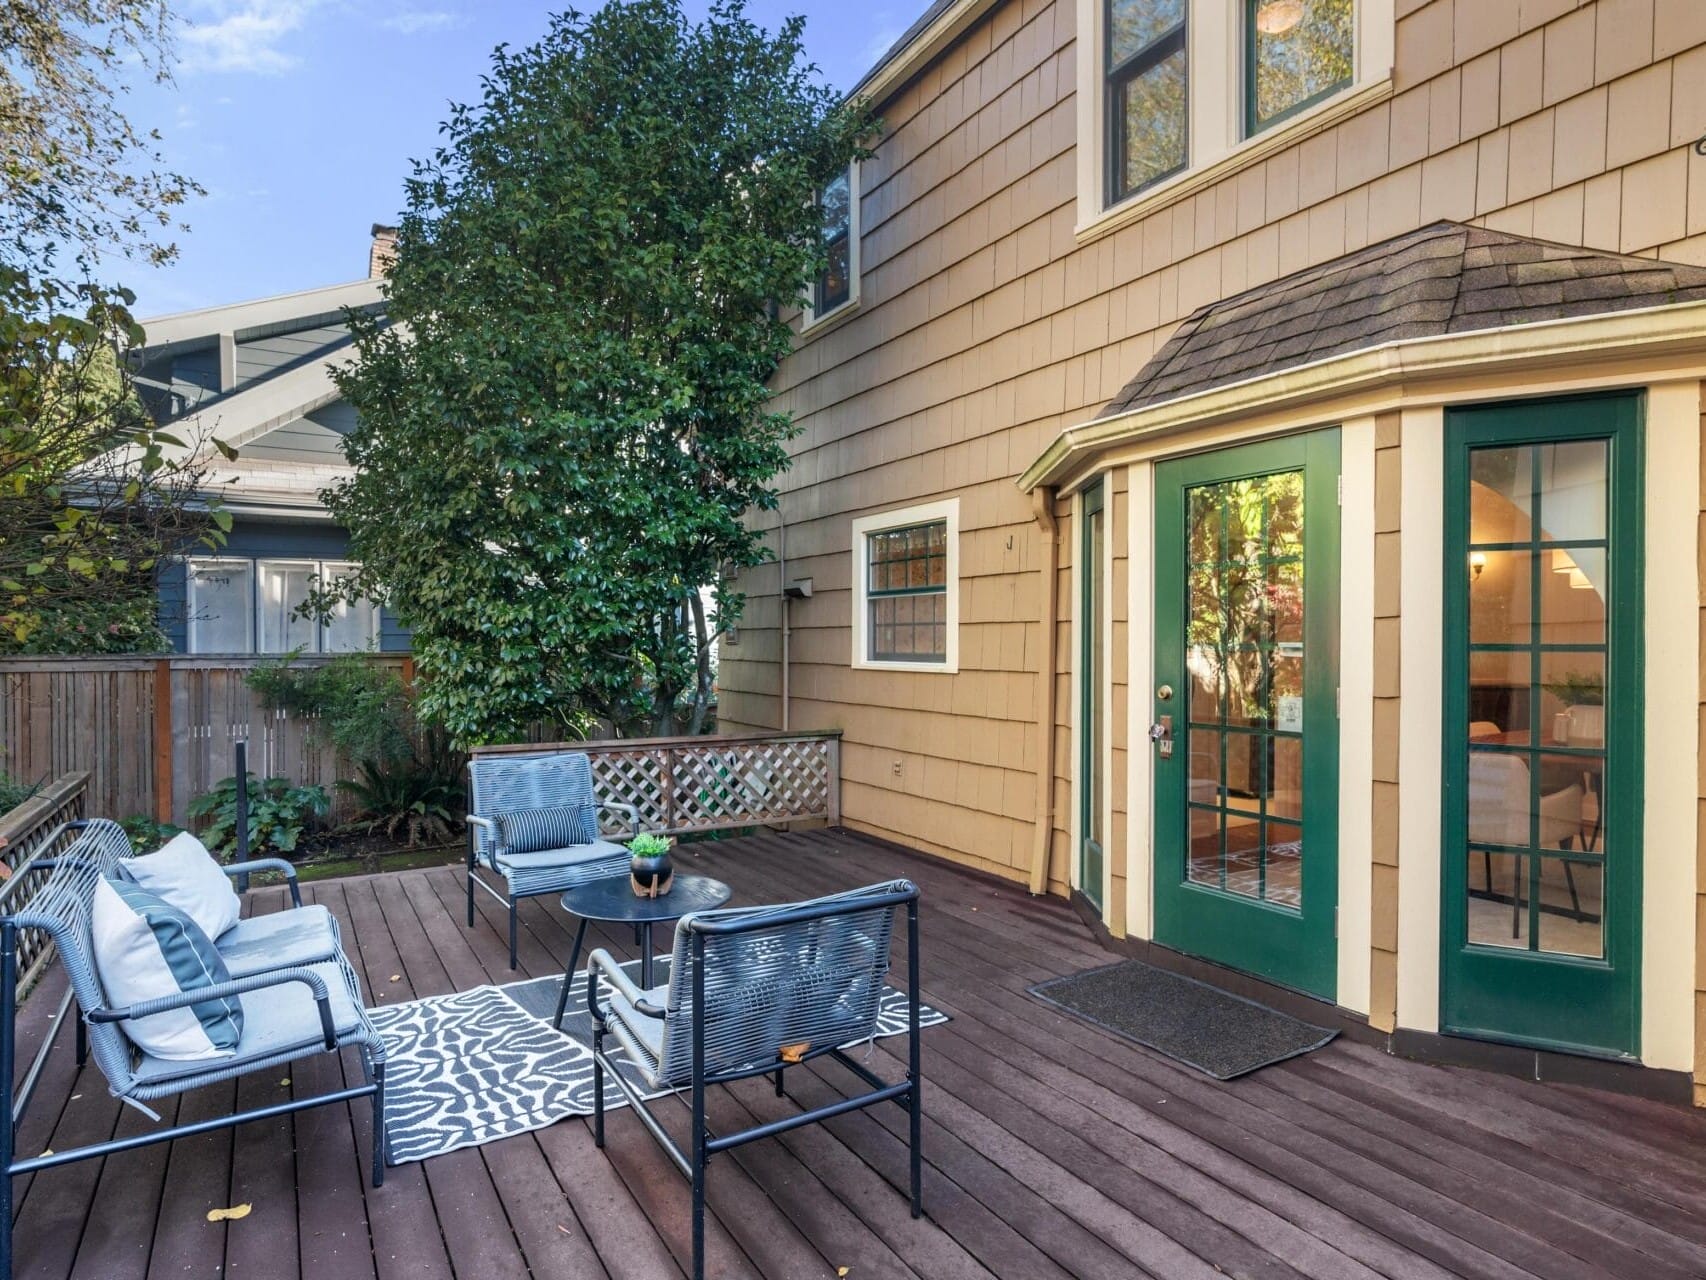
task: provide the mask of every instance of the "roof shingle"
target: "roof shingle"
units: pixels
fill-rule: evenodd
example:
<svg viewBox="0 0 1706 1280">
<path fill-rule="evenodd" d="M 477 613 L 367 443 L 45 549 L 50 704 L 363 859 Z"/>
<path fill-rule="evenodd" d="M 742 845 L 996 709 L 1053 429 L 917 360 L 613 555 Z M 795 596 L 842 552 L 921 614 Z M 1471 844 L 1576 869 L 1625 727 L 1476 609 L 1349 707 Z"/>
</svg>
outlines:
<svg viewBox="0 0 1706 1280">
<path fill-rule="evenodd" d="M 1706 268 L 1560 245 L 1451 222 L 1438 222 L 1206 306 L 1193 313 L 1098 416 L 1105 417 L 1398 340 L 1508 327 L 1541 321 L 1706 299 Z"/>
</svg>

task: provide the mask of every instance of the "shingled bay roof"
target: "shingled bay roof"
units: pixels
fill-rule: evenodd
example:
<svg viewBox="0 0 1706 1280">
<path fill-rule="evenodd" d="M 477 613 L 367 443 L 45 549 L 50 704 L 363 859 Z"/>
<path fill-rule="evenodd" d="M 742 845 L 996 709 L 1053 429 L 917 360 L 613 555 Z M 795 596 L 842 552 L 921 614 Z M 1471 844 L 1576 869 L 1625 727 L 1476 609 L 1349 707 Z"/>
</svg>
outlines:
<svg viewBox="0 0 1706 1280">
<path fill-rule="evenodd" d="M 1582 249 L 1449 222 L 1438 222 L 1200 308 L 1184 321 L 1168 341 L 1102 411 L 1102 418 L 1390 342 L 1706 299 L 1706 268 Z"/>
</svg>

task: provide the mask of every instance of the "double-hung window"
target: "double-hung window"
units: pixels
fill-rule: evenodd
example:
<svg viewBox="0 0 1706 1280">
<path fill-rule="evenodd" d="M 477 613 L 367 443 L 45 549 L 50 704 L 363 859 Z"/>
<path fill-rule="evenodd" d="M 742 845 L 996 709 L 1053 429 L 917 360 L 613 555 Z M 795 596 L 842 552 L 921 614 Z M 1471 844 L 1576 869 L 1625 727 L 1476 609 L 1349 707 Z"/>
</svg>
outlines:
<svg viewBox="0 0 1706 1280">
<path fill-rule="evenodd" d="M 950 670 L 957 669 L 957 500 L 952 500 L 855 520 L 853 534 L 855 564 L 854 665 Z"/>
<path fill-rule="evenodd" d="M 1188 161 L 1187 0 L 1106 0 L 1106 69 L 1107 136 L 1109 143 L 1108 201 L 1114 203 L 1184 168 Z"/>
</svg>

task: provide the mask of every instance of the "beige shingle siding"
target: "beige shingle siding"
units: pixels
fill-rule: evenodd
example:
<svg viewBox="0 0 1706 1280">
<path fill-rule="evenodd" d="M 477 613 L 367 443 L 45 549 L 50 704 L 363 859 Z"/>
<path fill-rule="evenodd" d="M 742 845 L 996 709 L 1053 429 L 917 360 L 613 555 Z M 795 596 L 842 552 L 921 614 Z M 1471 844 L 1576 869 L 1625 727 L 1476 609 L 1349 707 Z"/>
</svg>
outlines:
<svg viewBox="0 0 1706 1280">
<path fill-rule="evenodd" d="M 1398 0 L 1393 97 L 1081 248 L 1076 241 L 1076 5 L 1069 0 L 1006 0 L 880 108 L 889 131 L 862 172 L 862 283 L 857 313 L 805 342 L 775 377 L 779 405 L 796 413 L 795 469 L 782 480 L 792 576 L 814 576 L 817 595 L 793 608 L 793 724 L 844 728 L 848 822 L 1020 879 L 1032 848 L 1040 535 L 1013 480 L 1060 429 L 1095 416 L 1195 308 L 1445 218 L 1607 251 L 1706 265 L 1706 162 L 1686 145 L 1706 130 L 1706 5 L 1694 0 Z M 851 517 L 953 494 L 961 495 L 963 652 L 958 676 L 849 670 L 849 526 Z M 723 653 L 721 716 L 730 727 L 774 727 L 778 713 L 776 572 L 771 567 L 745 576 L 752 601 L 739 645 Z M 1056 780 L 1050 885 L 1059 889 L 1067 867 L 1071 627 L 1061 621 L 1054 691 Z M 1075 529 L 1061 502 L 1061 604 L 1068 610 Z M 1110 848 L 1115 877 L 1124 876 L 1123 843 Z M 1115 745 L 1123 751 L 1124 715 L 1115 715 Z"/>
</svg>

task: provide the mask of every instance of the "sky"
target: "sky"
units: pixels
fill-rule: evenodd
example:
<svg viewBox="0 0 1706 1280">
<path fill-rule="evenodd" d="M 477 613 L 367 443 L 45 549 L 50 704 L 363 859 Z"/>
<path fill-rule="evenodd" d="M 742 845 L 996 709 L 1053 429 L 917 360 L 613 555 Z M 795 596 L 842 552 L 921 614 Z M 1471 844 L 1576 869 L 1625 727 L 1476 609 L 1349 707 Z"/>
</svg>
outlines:
<svg viewBox="0 0 1706 1280">
<path fill-rule="evenodd" d="M 136 290 L 138 315 L 148 317 L 333 284 L 366 276 L 370 226 L 396 220 L 411 159 L 431 152 L 450 102 L 476 100 L 495 45 L 525 46 L 544 34 L 549 13 L 568 5 L 508 0 L 175 0 L 185 22 L 178 35 L 175 84 L 135 86 L 123 100 L 133 124 L 160 130 L 168 165 L 200 182 L 208 191 L 185 212 L 191 230 L 177 237 L 181 256 L 163 269 L 117 263 L 109 273 Z M 794 12 L 806 14 L 806 48 L 830 86 L 849 89 L 927 5 L 923 0 L 749 0 L 748 15 L 769 29 Z M 702 16 L 706 0 L 683 0 L 690 15 Z"/>
</svg>

